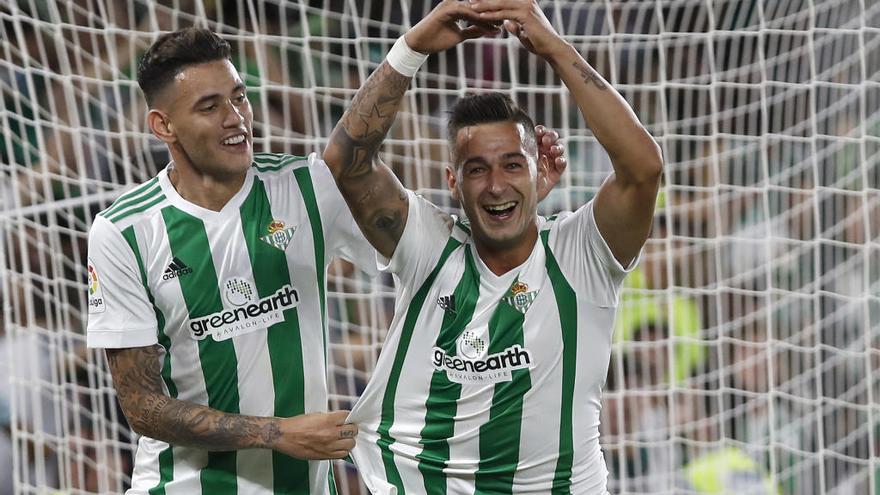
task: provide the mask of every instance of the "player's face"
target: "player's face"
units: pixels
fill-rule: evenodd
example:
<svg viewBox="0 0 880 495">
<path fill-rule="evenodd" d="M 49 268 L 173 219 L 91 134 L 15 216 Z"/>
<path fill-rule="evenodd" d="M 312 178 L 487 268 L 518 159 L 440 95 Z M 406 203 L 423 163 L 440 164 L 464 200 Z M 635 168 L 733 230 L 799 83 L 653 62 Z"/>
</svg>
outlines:
<svg viewBox="0 0 880 495">
<path fill-rule="evenodd" d="M 475 241 L 488 248 L 495 250 L 516 247 L 532 238 L 529 234 L 536 232 L 537 180 L 538 176 L 537 151 L 524 143 L 525 131 L 522 125 L 511 122 L 498 122 L 462 128 L 456 137 L 457 148 L 455 168 L 447 168 L 447 179 L 454 198 L 459 201 L 469 220 Z"/>
<path fill-rule="evenodd" d="M 226 59 L 189 66 L 176 76 L 169 89 L 165 111 L 168 117 L 170 131 L 177 140 L 171 144 L 199 173 L 219 178 L 236 177 L 245 173 L 251 164 L 253 155 L 252 142 L 252 109 L 246 95 L 246 89 L 232 63 Z"/>
</svg>

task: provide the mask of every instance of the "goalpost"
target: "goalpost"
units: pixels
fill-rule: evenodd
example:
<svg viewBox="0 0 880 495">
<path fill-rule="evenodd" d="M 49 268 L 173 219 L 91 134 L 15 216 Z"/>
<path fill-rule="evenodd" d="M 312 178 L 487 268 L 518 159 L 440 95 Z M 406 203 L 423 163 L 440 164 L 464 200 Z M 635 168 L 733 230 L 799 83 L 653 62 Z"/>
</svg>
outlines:
<svg viewBox="0 0 880 495">
<path fill-rule="evenodd" d="M 821 494 L 880 493 L 880 3 L 875 0 L 562 0 L 541 2 L 553 24 L 625 97 L 663 149 L 667 165 L 653 229 L 638 270 L 625 282 L 603 403 L 602 440 L 612 493 L 750 493 Z M 0 492 L 9 475 L 15 493 L 121 493 L 130 477 L 133 439 L 118 408 L 102 353 L 85 349 L 86 285 L 86 234 L 95 214 L 129 188 L 152 177 L 168 160 L 164 147 L 145 129 L 145 105 L 134 80 L 135 62 L 159 32 L 195 24 L 215 29 L 231 43 L 255 110 L 255 150 L 303 154 L 320 150 L 357 88 L 382 59 L 394 40 L 432 8 L 431 1 L 275 0 L 7 0 L 0 3 L 0 381 Z M 611 169 L 609 161 L 547 65 L 506 38 L 475 40 L 431 58 L 416 76 L 382 154 L 404 182 L 438 204 L 453 208 L 442 174 L 448 155 L 443 134 L 445 111 L 457 97 L 471 91 L 508 91 L 541 123 L 557 129 L 564 138 L 570 165 L 561 183 L 541 206 L 543 212 L 576 208 L 591 197 Z M 367 281 L 343 262 L 334 262 L 329 277 L 331 408 L 349 408 L 373 370 L 393 308 L 393 285 L 387 277 Z M 340 461 L 335 467 L 341 494 L 364 493 L 351 468 Z"/>
</svg>

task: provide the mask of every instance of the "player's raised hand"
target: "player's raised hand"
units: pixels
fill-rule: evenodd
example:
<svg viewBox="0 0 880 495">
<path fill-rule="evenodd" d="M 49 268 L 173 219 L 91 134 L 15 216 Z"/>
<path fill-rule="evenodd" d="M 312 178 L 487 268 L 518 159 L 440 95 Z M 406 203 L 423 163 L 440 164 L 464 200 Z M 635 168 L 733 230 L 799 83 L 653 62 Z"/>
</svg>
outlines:
<svg viewBox="0 0 880 495">
<path fill-rule="evenodd" d="M 546 158 L 547 170 L 544 181 L 539 181 L 537 192 L 539 201 L 543 200 L 557 184 L 560 180 L 567 166 L 567 161 L 564 155 L 565 151 L 564 145 L 560 141 L 559 133 L 552 129 L 549 129 L 542 125 L 536 125 L 535 130 L 539 158 Z"/>
<path fill-rule="evenodd" d="M 456 45 L 464 40 L 500 34 L 499 22 L 494 23 L 481 20 L 479 14 L 472 9 L 467 2 L 456 0 L 444 0 L 425 17 L 405 34 L 406 43 L 411 49 L 424 54 L 431 54 L 443 51 Z M 458 21 L 464 21 L 470 25 L 466 27 L 461 27 Z"/>
<path fill-rule="evenodd" d="M 551 24 L 541 9 L 536 0 L 469 0 L 471 8 L 479 14 L 479 20 L 485 23 L 494 23 L 503 22 L 506 30 L 512 35 L 518 38 L 524 47 L 530 51 L 545 58 L 549 57 L 554 51 L 565 45 L 564 41 Z"/>
<path fill-rule="evenodd" d="M 281 427 L 281 434 L 278 440 L 272 445 L 273 449 L 295 458 L 315 460 L 322 459 L 337 459 L 345 457 L 355 445 L 355 440 L 358 430 L 356 425 L 344 423 L 349 411 L 337 411 L 326 413 L 311 413 L 282 419 L 280 423 Z"/>
</svg>

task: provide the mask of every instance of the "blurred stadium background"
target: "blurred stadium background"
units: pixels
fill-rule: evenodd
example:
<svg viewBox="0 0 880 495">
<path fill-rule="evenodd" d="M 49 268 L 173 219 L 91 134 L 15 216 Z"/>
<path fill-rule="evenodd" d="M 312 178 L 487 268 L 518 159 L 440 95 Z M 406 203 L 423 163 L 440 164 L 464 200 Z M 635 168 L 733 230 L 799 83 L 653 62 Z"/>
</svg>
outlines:
<svg viewBox="0 0 880 495">
<path fill-rule="evenodd" d="M 666 170 L 653 231 L 638 271 L 627 279 L 604 398 L 602 437 L 612 493 L 880 494 L 880 61 L 880 0 L 562 0 L 541 2 L 553 24 L 626 97 L 665 152 Z M 133 77 L 136 61 L 160 32 L 197 24 L 220 32 L 231 42 L 255 111 L 255 149 L 300 154 L 319 151 L 353 93 L 401 34 L 433 7 L 429 0 L 0 0 L 0 485 L 0 494 L 121 493 L 131 472 L 132 437 L 116 404 L 103 355 L 84 348 L 86 234 L 94 215 L 130 187 L 153 176 L 168 160 L 164 147 L 144 128 L 145 105 Z M 591 197 L 610 169 L 608 160 L 548 67 L 507 38 L 476 40 L 432 58 L 417 75 L 383 154 L 405 183 L 441 205 L 453 207 L 441 176 L 448 156 L 443 139 L 444 112 L 458 95 L 489 89 L 510 92 L 539 122 L 557 129 L 565 139 L 570 166 L 561 184 L 540 207 L 547 212 L 576 207 Z M 331 408 L 350 408 L 373 368 L 394 303 L 391 279 L 367 280 L 339 261 L 328 276 L 331 348 Z M 350 464 L 336 465 L 341 494 L 364 493 Z"/>
</svg>

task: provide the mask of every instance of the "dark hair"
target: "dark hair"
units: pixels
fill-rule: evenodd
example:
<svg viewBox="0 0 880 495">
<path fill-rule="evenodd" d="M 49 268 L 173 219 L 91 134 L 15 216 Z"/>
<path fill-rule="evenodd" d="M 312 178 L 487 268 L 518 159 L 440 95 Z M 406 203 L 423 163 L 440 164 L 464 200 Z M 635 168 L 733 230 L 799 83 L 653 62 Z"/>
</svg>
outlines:
<svg viewBox="0 0 880 495">
<path fill-rule="evenodd" d="M 526 135 L 525 144 L 527 148 L 537 150 L 537 144 L 533 121 L 511 98 L 504 94 L 496 92 L 481 94 L 469 95 L 459 99 L 449 112 L 449 117 L 447 127 L 447 136 L 451 154 L 455 157 L 458 132 L 463 128 L 480 124 L 503 122 L 511 122 L 520 124 L 524 127 Z"/>
<path fill-rule="evenodd" d="M 141 59 L 138 66 L 137 77 L 138 84 L 143 92 L 148 105 L 152 107 L 155 98 L 167 84 L 171 82 L 176 75 L 188 66 L 203 63 L 226 59 L 231 59 L 231 49 L 228 43 L 210 30 L 193 27 L 189 27 L 181 30 L 164 34 L 153 43 Z"/>
</svg>

